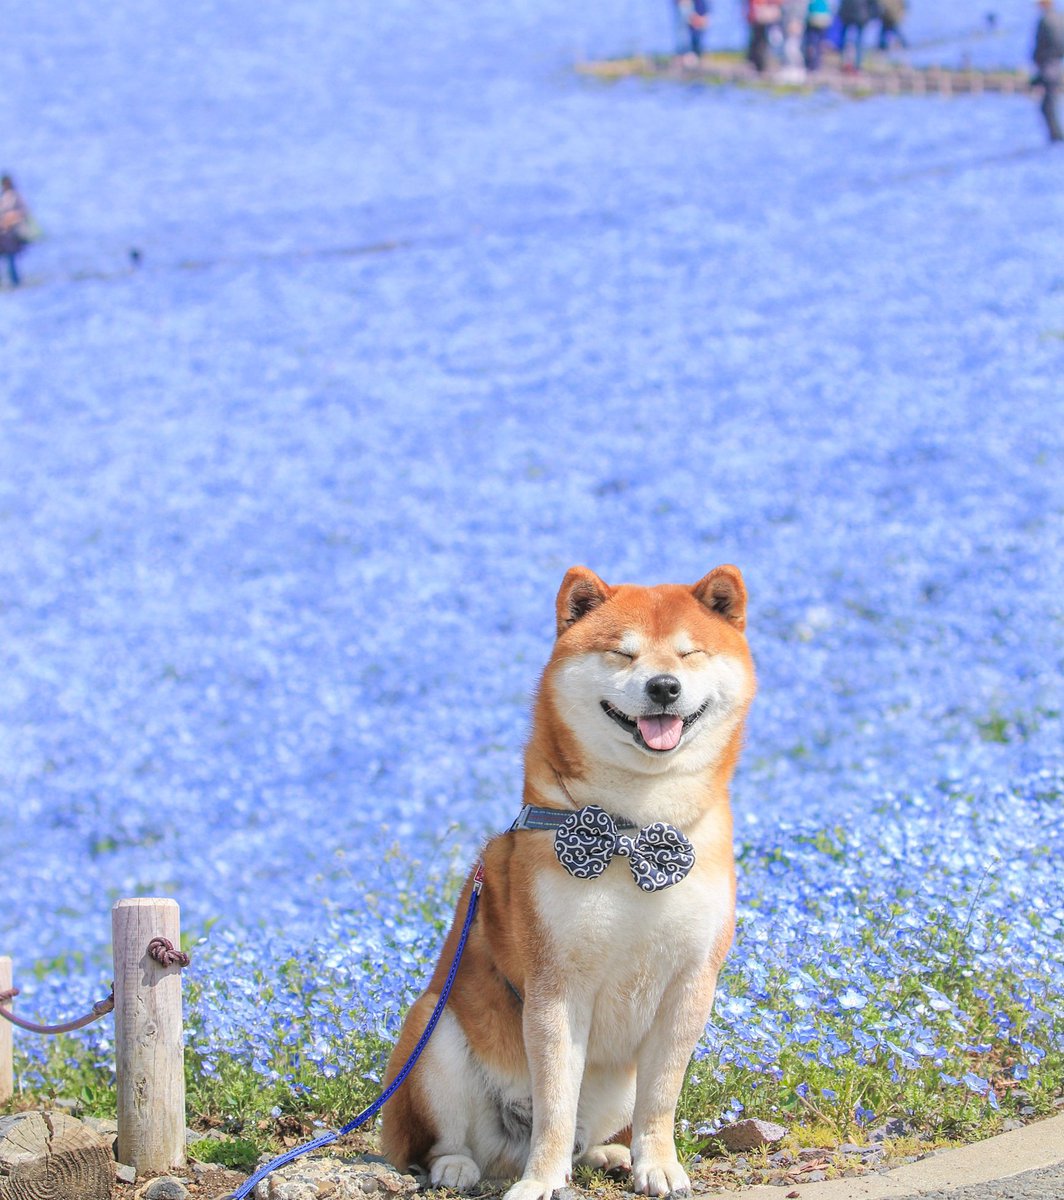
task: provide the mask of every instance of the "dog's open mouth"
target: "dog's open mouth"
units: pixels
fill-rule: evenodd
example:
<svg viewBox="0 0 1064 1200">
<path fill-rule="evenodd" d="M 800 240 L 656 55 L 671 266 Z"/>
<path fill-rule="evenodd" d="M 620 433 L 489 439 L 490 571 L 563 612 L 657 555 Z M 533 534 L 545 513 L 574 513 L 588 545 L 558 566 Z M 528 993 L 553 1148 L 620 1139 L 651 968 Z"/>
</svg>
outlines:
<svg viewBox="0 0 1064 1200">
<path fill-rule="evenodd" d="M 657 752 L 667 752 L 677 748 L 685 731 L 701 717 L 709 706 L 708 698 L 701 707 L 686 717 L 666 711 L 633 718 L 629 717 L 606 700 L 600 702 L 604 712 L 621 727 L 632 734 L 637 743 L 647 749 Z"/>
</svg>

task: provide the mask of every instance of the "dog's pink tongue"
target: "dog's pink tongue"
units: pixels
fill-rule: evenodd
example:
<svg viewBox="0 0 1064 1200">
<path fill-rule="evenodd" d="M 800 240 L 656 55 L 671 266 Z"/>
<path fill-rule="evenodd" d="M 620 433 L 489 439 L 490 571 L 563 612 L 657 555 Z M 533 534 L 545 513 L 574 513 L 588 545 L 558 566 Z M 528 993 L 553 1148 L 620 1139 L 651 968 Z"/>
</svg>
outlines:
<svg viewBox="0 0 1064 1200">
<path fill-rule="evenodd" d="M 638 726 L 641 736 L 648 747 L 657 750 L 671 750 L 679 743 L 683 726 L 682 719 L 678 716 L 667 714 L 656 715 L 638 718 Z"/>
</svg>

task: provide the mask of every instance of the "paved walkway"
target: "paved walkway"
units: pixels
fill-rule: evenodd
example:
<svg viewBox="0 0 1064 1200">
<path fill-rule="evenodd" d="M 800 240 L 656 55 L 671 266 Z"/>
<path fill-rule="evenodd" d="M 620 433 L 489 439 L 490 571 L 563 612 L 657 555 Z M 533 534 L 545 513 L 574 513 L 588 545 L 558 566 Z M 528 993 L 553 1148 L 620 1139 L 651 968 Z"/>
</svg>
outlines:
<svg viewBox="0 0 1064 1200">
<path fill-rule="evenodd" d="M 1064 1164 L 1042 1170 L 1027 1172 L 999 1181 L 971 1185 L 947 1191 L 939 1190 L 917 1194 L 920 1200 L 1064 1200 Z"/>
<path fill-rule="evenodd" d="M 784 1188 L 762 1185 L 740 1190 L 741 1200 L 779 1200 L 794 1193 L 802 1200 L 1064 1200 L 1064 1115 L 1057 1116 L 967 1147 L 947 1151 L 885 1173 Z"/>
</svg>

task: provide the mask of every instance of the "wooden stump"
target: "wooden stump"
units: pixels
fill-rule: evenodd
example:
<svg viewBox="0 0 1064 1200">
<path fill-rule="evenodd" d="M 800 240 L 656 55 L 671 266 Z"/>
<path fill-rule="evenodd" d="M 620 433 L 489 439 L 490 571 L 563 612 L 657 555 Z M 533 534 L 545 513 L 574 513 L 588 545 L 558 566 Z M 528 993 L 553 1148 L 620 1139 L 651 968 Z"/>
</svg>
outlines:
<svg viewBox="0 0 1064 1200">
<path fill-rule="evenodd" d="M 33 1111 L 0 1118 L 0 1200 L 111 1200 L 115 1161 L 103 1141 L 80 1122 L 62 1113 Z"/>
</svg>

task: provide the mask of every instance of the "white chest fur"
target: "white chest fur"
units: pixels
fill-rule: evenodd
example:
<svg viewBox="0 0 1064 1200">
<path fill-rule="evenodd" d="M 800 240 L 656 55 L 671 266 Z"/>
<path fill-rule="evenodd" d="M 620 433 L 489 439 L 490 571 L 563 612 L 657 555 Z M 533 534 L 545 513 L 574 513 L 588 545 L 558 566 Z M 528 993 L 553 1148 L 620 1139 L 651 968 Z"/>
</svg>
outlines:
<svg viewBox="0 0 1064 1200">
<path fill-rule="evenodd" d="M 625 860 L 617 858 L 597 880 L 577 879 L 552 872 L 540 880 L 536 895 L 536 909 L 551 945 L 552 957 L 571 999 L 590 1010 L 589 1064 L 619 1063 L 631 1060 L 651 1025 L 665 991 L 673 982 L 694 976 L 712 953 L 729 918 L 731 898 L 729 880 L 695 872 L 673 887 L 648 894 L 637 886 Z"/>
</svg>

